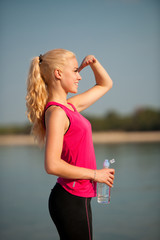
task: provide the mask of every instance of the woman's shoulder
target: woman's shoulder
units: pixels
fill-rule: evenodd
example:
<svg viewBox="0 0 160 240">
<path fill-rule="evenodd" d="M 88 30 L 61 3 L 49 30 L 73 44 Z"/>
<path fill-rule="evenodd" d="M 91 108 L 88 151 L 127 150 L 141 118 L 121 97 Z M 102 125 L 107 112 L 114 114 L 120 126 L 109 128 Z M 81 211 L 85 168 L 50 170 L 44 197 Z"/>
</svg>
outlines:
<svg viewBox="0 0 160 240">
<path fill-rule="evenodd" d="M 51 120 L 52 122 L 55 121 L 59 121 L 63 120 L 64 121 L 65 116 L 66 118 L 66 114 L 65 112 L 60 106 L 52 105 L 48 108 L 47 109 L 45 113 L 45 119 L 46 121 Z"/>
</svg>

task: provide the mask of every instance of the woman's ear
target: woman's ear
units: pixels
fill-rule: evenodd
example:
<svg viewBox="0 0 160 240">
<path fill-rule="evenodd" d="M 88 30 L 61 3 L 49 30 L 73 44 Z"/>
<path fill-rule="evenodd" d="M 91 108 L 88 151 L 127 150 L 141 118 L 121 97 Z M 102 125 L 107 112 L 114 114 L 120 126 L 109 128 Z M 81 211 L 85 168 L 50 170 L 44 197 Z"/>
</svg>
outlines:
<svg viewBox="0 0 160 240">
<path fill-rule="evenodd" d="M 54 70 L 54 74 L 57 80 L 58 78 L 60 80 L 62 76 L 62 74 L 61 70 L 57 69 Z"/>
</svg>

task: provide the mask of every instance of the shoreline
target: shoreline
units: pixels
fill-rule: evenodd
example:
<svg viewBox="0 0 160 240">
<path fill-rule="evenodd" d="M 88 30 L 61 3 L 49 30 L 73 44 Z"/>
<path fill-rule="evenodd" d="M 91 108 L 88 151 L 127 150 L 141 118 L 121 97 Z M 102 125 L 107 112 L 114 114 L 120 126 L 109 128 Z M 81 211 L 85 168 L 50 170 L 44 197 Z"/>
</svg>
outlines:
<svg viewBox="0 0 160 240">
<path fill-rule="evenodd" d="M 128 143 L 139 143 L 160 142 L 160 131 L 155 131 L 150 132 L 93 132 L 93 136 L 92 134 L 94 144 L 109 144 Z M 33 136 L 29 135 L 0 135 L 0 146 L 34 146 L 38 145 L 34 142 L 34 140 Z"/>
</svg>

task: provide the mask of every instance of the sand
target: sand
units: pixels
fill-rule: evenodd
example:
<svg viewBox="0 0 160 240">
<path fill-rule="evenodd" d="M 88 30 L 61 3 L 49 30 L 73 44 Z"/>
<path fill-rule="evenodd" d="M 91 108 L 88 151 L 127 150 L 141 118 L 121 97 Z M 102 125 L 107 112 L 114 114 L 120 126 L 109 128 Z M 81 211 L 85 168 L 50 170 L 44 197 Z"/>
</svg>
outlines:
<svg viewBox="0 0 160 240">
<path fill-rule="evenodd" d="M 94 132 L 93 135 L 93 142 L 96 144 L 100 144 L 105 143 L 109 144 L 110 143 L 114 144 L 115 143 L 131 143 L 150 142 L 160 142 L 160 131 L 156 131 L 158 132 Z M 36 145 L 32 136 L 28 135 L 10 135 L 4 136 L 6 135 L 1 135 L 0 138 L 0 146 L 24 146 L 26 145 L 31 146 Z"/>
</svg>

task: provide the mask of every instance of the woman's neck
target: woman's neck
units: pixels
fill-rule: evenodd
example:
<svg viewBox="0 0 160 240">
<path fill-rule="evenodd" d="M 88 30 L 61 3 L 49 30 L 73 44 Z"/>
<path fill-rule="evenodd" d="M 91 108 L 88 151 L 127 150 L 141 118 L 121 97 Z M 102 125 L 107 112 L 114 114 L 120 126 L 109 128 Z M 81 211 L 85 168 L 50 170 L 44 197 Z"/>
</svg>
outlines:
<svg viewBox="0 0 160 240">
<path fill-rule="evenodd" d="M 52 92 L 50 95 L 49 93 L 48 102 L 57 102 L 62 104 L 65 105 L 67 104 L 67 94 L 63 93 L 63 94 L 56 91 L 52 91 Z"/>
</svg>

